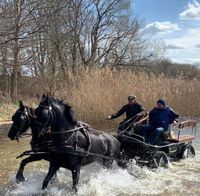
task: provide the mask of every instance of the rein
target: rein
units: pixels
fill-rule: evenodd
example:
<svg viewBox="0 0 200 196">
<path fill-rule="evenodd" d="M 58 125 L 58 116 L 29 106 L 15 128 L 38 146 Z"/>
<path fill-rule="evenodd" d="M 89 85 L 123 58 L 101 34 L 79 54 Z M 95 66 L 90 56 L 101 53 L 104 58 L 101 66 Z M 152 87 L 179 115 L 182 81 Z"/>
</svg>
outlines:
<svg viewBox="0 0 200 196">
<path fill-rule="evenodd" d="M 73 132 L 81 129 L 86 127 L 88 126 L 83 126 L 79 127 L 76 128 L 72 129 L 71 129 L 64 131 L 54 132 L 56 131 L 51 131 L 51 134 L 60 134 Z"/>
<path fill-rule="evenodd" d="M 139 117 L 135 118 L 136 117 L 136 115 L 131 118 L 129 120 L 125 121 L 122 125 L 124 125 L 126 124 L 133 119 L 135 120 L 124 130 L 121 133 L 123 133 L 126 132 L 129 128 L 134 125 L 134 124 Z M 134 118 L 135 118 L 135 119 Z"/>
<path fill-rule="evenodd" d="M 77 148 L 78 138 L 77 139 L 78 135 L 78 130 L 83 129 L 89 126 L 87 125 L 80 125 L 80 127 L 78 127 L 71 129 L 60 131 L 53 131 L 51 130 L 50 134 L 54 135 L 68 133 L 72 133 L 67 139 L 65 142 L 66 145 L 75 135 L 75 149 Z M 48 109 L 48 116 L 46 121 L 43 125 L 40 134 L 39 132 L 39 137 L 46 131 L 46 127 L 47 129 L 51 126 L 52 122 L 49 122 L 52 120 L 53 121 L 55 120 L 55 116 L 56 116 L 53 109 L 51 105 L 51 103 L 49 103 L 49 106 L 47 106 L 40 104 L 40 107 L 42 107 L 46 109 Z M 87 138 L 85 139 L 88 140 L 88 145 L 87 150 L 91 149 L 90 148 L 90 138 L 86 133 L 86 135 L 82 134 Z M 49 123 L 49 127 L 48 125 Z M 87 137 L 88 136 L 88 139 Z"/>
<path fill-rule="evenodd" d="M 135 116 L 134 116 L 123 123 L 120 125 L 125 125 L 126 124 L 137 116 L 136 114 Z M 135 122 L 135 120 L 139 119 L 137 118 L 132 122 Z"/>
<path fill-rule="evenodd" d="M 49 124 L 51 113 L 53 118 L 53 112 L 51 104 L 50 106 L 46 106 L 41 104 L 40 106 L 44 108 L 49 110 L 48 117 L 41 130 L 45 129 L 45 127 L 47 126 L 48 122 Z M 71 129 L 64 131 L 54 132 L 56 131 L 51 131 L 51 134 L 60 134 L 73 132 L 81 129 L 86 127 L 88 126 L 84 125 L 73 129 Z"/>
<path fill-rule="evenodd" d="M 83 128 L 88 127 L 86 126 L 82 126 L 72 129 L 64 131 L 55 132 L 55 131 L 51 133 L 54 134 L 59 134 L 68 133 L 72 133 L 70 137 L 65 141 L 65 145 L 66 144 L 75 136 L 75 146 L 73 147 L 74 146 L 69 146 L 74 148 L 77 149 L 77 145 L 78 141 L 77 139 L 78 135 L 78 130 L 82 129 Z M 87 152 L 90 148 L 90 142 L 89 142 Z"/>
</svg>

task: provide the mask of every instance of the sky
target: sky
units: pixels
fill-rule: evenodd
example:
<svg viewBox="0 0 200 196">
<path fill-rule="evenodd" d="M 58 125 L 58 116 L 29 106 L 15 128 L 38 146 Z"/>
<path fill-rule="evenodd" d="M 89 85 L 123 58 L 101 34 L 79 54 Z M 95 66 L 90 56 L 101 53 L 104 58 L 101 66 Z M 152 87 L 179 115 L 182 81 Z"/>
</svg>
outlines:
<svg viewBox="0 0 200 196">
<path fill-rule="evenodd" d="M 134 15 L 142 22 L 144 26 L 143 30 L 149 34 L 153 36 L 153 39 L 161 41 L 165 43 L 166 47 L 166 52 L 165 56 L 174 62 L 181 63 L 188 63 L 200 66 L 200 0 L 133 0 L 133 7 Z"/>
</svg>

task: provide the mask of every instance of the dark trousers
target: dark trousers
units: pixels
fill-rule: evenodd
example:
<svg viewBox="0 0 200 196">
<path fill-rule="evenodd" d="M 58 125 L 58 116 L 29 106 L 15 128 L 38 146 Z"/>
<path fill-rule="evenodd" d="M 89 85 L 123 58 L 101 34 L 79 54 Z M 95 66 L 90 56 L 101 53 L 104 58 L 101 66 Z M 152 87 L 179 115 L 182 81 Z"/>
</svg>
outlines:
<svg viewBox="0 0 200 196">
<path fill-rule="evenodd" d="M 160 138 L 161 134 L 165 131 L 163 127 L 156 127 L 149 125 L 142 125 L 139 127 L 138 134 L 145 138 L 145 142 L 153 145 L 158 145 L 160 142 Z"/>
</svg>

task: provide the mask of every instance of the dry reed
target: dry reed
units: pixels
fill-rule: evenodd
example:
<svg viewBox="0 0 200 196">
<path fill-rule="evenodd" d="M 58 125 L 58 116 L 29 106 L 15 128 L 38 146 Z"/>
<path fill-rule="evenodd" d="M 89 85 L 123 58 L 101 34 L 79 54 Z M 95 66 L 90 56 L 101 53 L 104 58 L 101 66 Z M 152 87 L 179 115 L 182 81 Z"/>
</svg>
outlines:
<svg viewBox="0 0 200 196">
<path fill-rule="evenodd" d="M 92 69 L 86 69 L 81 71 L 75 75 L 69 70 L 65 79 L 57 78 L 59 79 L 54 81 L 55 95 L 58 98 L 62 98 L 72 105 L 78 119 L 82 120 L 89 123 L 93 126 L 99 128 L 116 128 L 117 124 L 120 120 L 120 119 L 114 122 L 109 122 L 105 121 L 105 117 L 117 111 L 122 105 L 126 104 L 128 95 L 133 94 L 137 95 L 137 100 L 149 111 L 153 108 L 158 98 L 162 98 L 166 99 L 168 105 L 170 106 L 178 113 L 182 116 L 200 116 L 200 105 L 199 101 L 200 97 L 200 80 L 197 79 L 189 80 L 179 77 L 175 78 L 169 78 L 163 75 L 156 76 L 153 74 L 149 74 L 145 72 L 133 72 L 129 70 L 120 70 L 122 71 L 106 68 L 99 69 L 96 68 Z M 41 88 L 41 81 L 37 83 L 33 80 L 32 92 L 30 88 L 25 90 L 30 93 L 30 97 L 39 89 L 47 89 L 47 87 Z M 36 105 L 39 103 L 32 103 L 32 104 Z M 26 103 L 30 103 L 30 99 L 29 101 Z M 3 112 L 1 108 L 0 112 Z"/>
<path fill-rule="evenodd" d="M 137 95 L 137 100 L 149 111 L 153 108 L 158 98 L 162 98 L 166 99 L 168 105 L 172 107 L 176 112 L 183 116 L 200 116 L 200 106 L 199 102 L 200 94 L 200 89 L 199 87 L 200 81 L 196 79 L 190 80 L 186 80 L 180 77 L 174 78 L 168 78 L 163 75 L 156 76 L 153 74 L 148 74 L 145 72 L 141 72 L 135 73 L 129 70 L 123 70 L 119 71 L 107 68 L 103 69 L 96 69 L 84 70 L 75 77 L 72 73 L 68 73 L 70 81 L 62 90 L 57 89 L 57 93 L 58 97 L 62 97 L 72 105 L 79 119 L 90 123 L 99 127 L 110 127 L 110 124 L 115 125 L 117 124 L 110 123 L 105 121 L 105 117 L 117 111 L 122 105 L 126 104 L 128 95 L 133 94 Z"/>
</svg>

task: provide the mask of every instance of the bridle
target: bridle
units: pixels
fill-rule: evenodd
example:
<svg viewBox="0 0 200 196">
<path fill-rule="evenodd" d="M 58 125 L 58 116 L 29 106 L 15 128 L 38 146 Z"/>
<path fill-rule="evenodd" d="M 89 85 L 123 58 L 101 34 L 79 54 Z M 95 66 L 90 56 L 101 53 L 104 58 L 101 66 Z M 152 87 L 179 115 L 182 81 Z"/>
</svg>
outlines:
<svg viewBox="0 0 200 196">
<path fill-rule="evenodd" d="M 41 104 L 38 106 L 40 107 L 48 110 L 48 113 L 46 121 L 45 121 L 43 125 L 43 123 L 39 121 L 34 122 L 43 128 L 40 129 L 40 134 L 39 132 L 38 137 L 41 137 L 45 135 L 48 131 L 50 126 L 54 123 L 56 118 L 56 114 L 50 102 L 48 106 Z M 79 127 L 77 127 L 70 129 L 59 131 L 54 131 L 50 130 L 49 132 L 51 135 L 66 134 L 71 134 L 65 141 L 65 145 L 69 145 L 70 142 L 74 137 L 75 139 L 73 148 L 75 148 L 77 147 L 78 139 L 78 132 L 83 129 L 87 127 L 86 125 L 82 125 Z M 88 140 L 90 141 L 90 137 Z M 87 145 L 90 146 L 90 144 Z M 71 145 L 70 147 L 72 147 Z M 88 148 L 89 150 L 89 147 Z"/>
<path fill-rule="evenodd" d="M 48 130 L 50 126 L 55 120 L 55 112 L 54 112 L 52 107 L 51 105 L 47 106 L 41 104 L 38 106 L 46 109 L 48 109 L 48 116 L 46 121 L 43 126 L 42 125 L 41 131 L 39 135 L 40 136 L 44 135 L 47 131 L 45 130 Z M 88 127 L 84 125 L 84 126 L 77 127 L 73 129 L 70 129 L 65 131 L 55 132 L 51 131 L 51 134 L 59 134 L 68 133 L 75 132 L 83 128 Z M 36 122 L 36 124 L 41 124 L 39 125 L 43 124 L 40 122 Z M 49 126 L 46 125 L 50 124 L 49 125 Z M 52 120 L 51 122 L 49 121 Z"/>
<path fill-rule="evenodd" d="M 53 110 L 51 105 L 47 106 L 41 104 L 38 106 L 46 109 L 48 109 L 48 114 L 47 119 L 43 125 L 42 124 L 41 122 L 37 122 L 36 120 L 36 124 L 41 125 L 42 125 L 41 131 L 40 132 L 38 136 L 39 137 L 43 136 L 46 132 L 47 133 L 48 130 L 50 126 L 54 121 L 55 117 L 55 112 Z M 49 121 L 52 120 L 51 122 Z"/>
<path fill-rule="evenodd" d="M 20 127 L 15 126 L 15 123 L 14 126 L 18 129 L 19 127 L 19 130 L 16 135 L 16 140 L 19 141 L 19 138 L 24 138 L 24 136 L 27 137 L 31 136 L 33 134 L 27 133 L 23 133 L 23 132 L 22 130 L 25 124 L 25 120 L 23 120 L 21 124 L 20 122 Z M 31 121 L 29 115 L 31 115 L 29 111 L 29 108 L 27 107 L 25 107 L 24 111 L 17 111 L 17 113 L 23 114 L 28 122 L 27 121 L 28 125 L 26 126 L 30 127 Z"/>
</svg>

